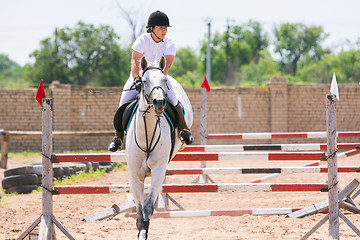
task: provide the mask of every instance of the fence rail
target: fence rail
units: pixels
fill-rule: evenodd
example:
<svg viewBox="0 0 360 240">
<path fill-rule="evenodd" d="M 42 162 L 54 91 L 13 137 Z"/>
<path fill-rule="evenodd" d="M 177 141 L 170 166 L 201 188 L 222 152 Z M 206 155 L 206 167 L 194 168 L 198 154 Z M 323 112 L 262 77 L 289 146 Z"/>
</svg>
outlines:
<svg viewBox="0 0 360 240">
<path fill-rule="evenodd" d="M 0 129 L 1 143 L 1 151 L 0 168 L 6 169 L 7 167 L 8 155 L 9 148 L 10 138 L 18 139 L 19 138 L 41 138 L 42 136 L 42 132 L 40 131 L 7 131 L 3 129 Z M 56 138 L 82 137 L 92 136 L 96 136 L 113 135 L 115 131 L 54 131 L 53 133 L 53 137 Z"/>
</svg>

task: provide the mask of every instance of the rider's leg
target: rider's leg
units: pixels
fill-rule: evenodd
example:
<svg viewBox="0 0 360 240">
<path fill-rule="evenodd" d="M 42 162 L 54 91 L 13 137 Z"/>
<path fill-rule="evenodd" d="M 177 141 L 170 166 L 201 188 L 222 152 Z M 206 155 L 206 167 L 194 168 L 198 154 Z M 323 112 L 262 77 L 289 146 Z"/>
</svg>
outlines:
<svg viewBox="0 0 360 240">
<path fill-rule="evenodd" d="M 116 127 L 116 132 L 114 137 L 108 147 L 108 150 L 114 152 L 121 148 L 122 143 L 123 141 L 124 133 L 124 129 L 122 128 L 122 124 L 118 124 Z M 121 97 L 120 101 L 119 108 L 126 103 L 127 103 L 136 98 L 137 93 L 135 89 L 128 91 L 123 91 Z M 133 85 L 133 77 L 132 79 L 131 75 L 125 84 L 123 89 L 125 90 L 129 90 Z M 121 111 L 119 116 L 116 116 L 122 119 L 122 117 L 123 111 Z"/>
<path fill-rule="evenodd" d="M 182 141 L 189 145 L 193 143 L 193 137 L 188 127 L 184 117 L 185 112 L 184 111 L 182 104 L 178 100 L 175 93 L 170 81 L 169 79 L 167 83 L 168 85 L 168 89 L 167 94 L 168 100 L 175 108 L 179 117 L 179 124 L 178 122 L 179 133 L 182 139 Z"/>
</svg>

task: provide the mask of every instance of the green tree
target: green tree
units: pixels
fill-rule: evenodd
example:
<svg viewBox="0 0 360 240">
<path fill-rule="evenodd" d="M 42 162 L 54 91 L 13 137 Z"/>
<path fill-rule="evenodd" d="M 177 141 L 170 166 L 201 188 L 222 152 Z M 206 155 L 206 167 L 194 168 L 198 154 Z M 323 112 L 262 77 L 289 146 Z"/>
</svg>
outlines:
<svg viewBox="0 0 360 240">
<path fill-rule="evenodd" d="M 25 78 L 32 82 L 38 83 L 42 78 L 45 83 L 50 83 L 54 80 L 58 80 L 62 83 L 77 85 L 116 86 L 123 85 L 127 79 L 130 69 L 130 52 L 128 48 L 122 50 L 118 43 L 119 38 L 111 27 L 107 26 L 100 26 L 97 28 L 93 25 L 80 22 L 72 29 L 67 27 L 63 28 L 58 31 L 56 30 L 53 37 L 47 38 L 41 42 L 41 49 L 33 52 L 30 56 L 35 58 L 35 64 L 26 66 Z"/>
<path fill-rule="evenodd" d="M 331 78 L 333 73 L 336 73 L 338 83 L 356 83 L 360 82 L 360 50 L 350 50 L 341 52 L 336 55 L 331 54 L 324 57 L 321 61 L 310 64 L 305 64 L 300 67 L 297 77 L 302 81 L 309 83 L 330 83 Z"/>
<path fill-rule="evenodd" d="M 195 71 L 199 69 L 201 63 L 198 56 L 196 54 L 194 50 L 193 50 L 189 47 L 185 47 L 177 50 L 175 59 L 171 67 L 170 74 L 175 78 L 179 77 L 186 74 L 188 72 L 190 72 Z"/>
<path fill-rule="evenodd" d="M 239 81 L 239 85 L 243 87 L 253 87 L 264 86 L 269 81 L 272 76 L 281 72 L 279 69 L 279 63 L 272 59 L 270 54 L 267 50 L 259 51 L 260 58 L 258 59 L 258 63 L 252 62 L 250 64 L 241 66 L 239 71 L 236 75 L 236 80 Z"/>
<path fill-rule="evenodd" d="M 1 54 L 0 55 L 0 88 L 24 88 L 28 87 L 28 83 L 24 82 L 23 75 L 24 70 L 20 65 L 13 61 L 7 56 L 9 55 Z"/>
<path fill-rule="evenodd" d="M 281 60 L 283 67 L 285 73 L 289 73 L 295 76 L 297 72 L 297 65 L 300 60 L 306 56 L 314 61 L 318 61 L 322 59 L 326 54 L 329 54 L 329 50 L 321 48 L 321 43 L 325 40 L 328 34 L 324 33 L 322 26 L 316 26 L 308 27 L 303 24 L 299 23 L 285 23 L 274 29 L 276 39 L 275 43 L 275 52 L 280 54 Z"/>
<path fill-rule="evenodd" d="M 217 81 L 230 85 L 234 84 L 235 74 L 239 70 L 239 66 L 246 65 L 252 62 L 258 63 L 260 56 L 260 52 L 268 47 L 268 40 L 267 35 L 263 30 L 258 22 L 249 21 L 249 23 L 241 25 L 229 26 L 227 30 L 223 34 L 217 33 L 215 34 L 212 41 L 211 60 L 211 80 L 216 82 Z M 207 42 L 203 41 L 201 52 L 201 56 L 204 66 L 206 65 L 206 50 Z"/>
<path fill-rule="evenodd" d="M 269 41 L 267 33 L 265 32 L 259 22 L 250 20 L 248 24 L 245 25 L 244 38 L 245 41 L 250 44 L 252 51 L 253 58 L 252 61 L 256 64 L 258 63 L 260 58 L 262 56 L 261 52 L 267 54 L 266 51 L 262 51 L 266 49 L 267 49 L 269 45 Z"/>
<path fill-rule="evenodd" d="M 9 55 L 1 54 L 0 55 L 0 72 L 5 71 L 3 70 L 14 69 L 19 66 L 16 62 L 12 61 L 8 56 Z"/>
<path fill-rule="evenodd" d="M 204 77 L 202 69 L 202 65 L 199 57 L 194 50 L 189 47 L 184 47 L 186 48 L 181 48 L 177 50 L 176 56 L 169 73 L 172 76 L 181 84 L 183 84 L 188 88 L 193 88 L 200 87 Z"/>
</svg>

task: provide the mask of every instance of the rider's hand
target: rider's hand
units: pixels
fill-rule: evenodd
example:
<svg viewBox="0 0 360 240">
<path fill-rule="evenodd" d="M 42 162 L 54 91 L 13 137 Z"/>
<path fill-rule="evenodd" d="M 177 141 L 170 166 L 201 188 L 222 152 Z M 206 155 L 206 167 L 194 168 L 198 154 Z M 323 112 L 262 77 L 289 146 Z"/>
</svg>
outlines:
<svg viewBox="0 0 360 240">
<path fill-rule="evenodd" d="M 141 90 L 141 84 L 142 82 L 140 76 L 136 76 L 134 79 L 135 90 L 138 92 L 142 91 Z"/>
</svg>

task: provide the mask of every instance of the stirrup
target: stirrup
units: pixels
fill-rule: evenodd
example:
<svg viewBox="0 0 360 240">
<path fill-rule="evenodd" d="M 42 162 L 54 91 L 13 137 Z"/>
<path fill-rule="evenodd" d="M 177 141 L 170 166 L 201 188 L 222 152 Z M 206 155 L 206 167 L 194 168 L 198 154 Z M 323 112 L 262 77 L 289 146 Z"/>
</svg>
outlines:
<svg viewBox="0 0 360 240">
<path fill-rule="evenodd" d="M 184 141 L 186 145 L 190 145 L 192 144 L 194 140 L 192 135 L 189 129 L 184 129 L 180 131 L 180 135 L 182 139 L 183 143 Z"/>
<path fill-rule="evenodd" d="M 115 136 L 110 144 L 109 143 L 108 150 L 112 152 L 116 152 L 117 150 L 121 148 L 122 142 L 122 140 L 120 138 L 116 137 Z"/>
</svg>

